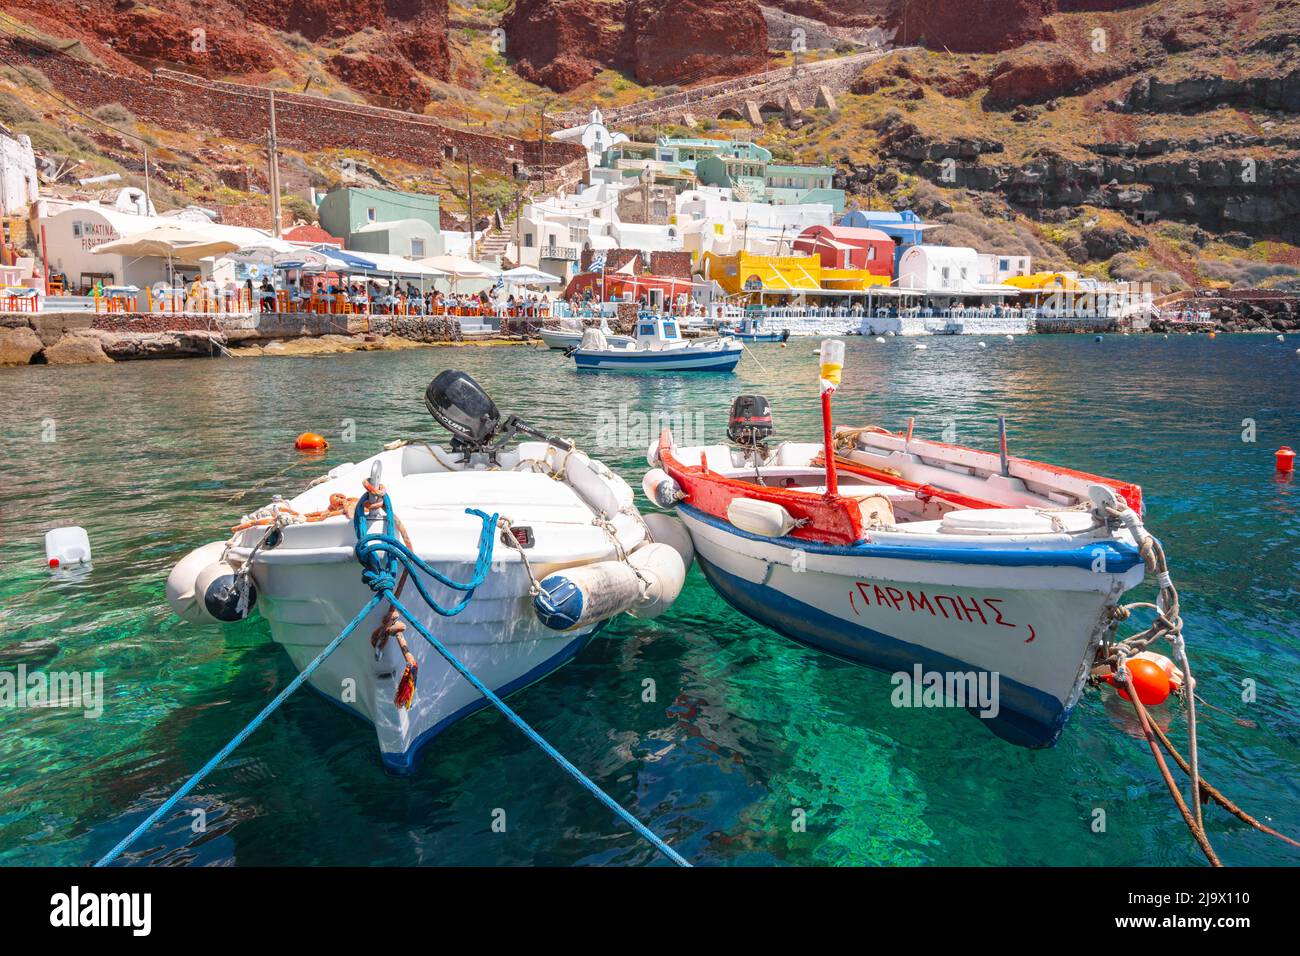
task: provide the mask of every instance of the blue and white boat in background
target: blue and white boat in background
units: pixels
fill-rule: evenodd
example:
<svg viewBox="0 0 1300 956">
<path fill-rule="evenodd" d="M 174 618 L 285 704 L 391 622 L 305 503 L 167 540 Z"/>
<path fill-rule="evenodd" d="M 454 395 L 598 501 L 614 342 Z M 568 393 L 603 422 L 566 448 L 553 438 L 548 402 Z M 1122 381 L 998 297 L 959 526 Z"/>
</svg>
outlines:
<svg viewBox="0 0 1300 956">
<path fill-rule="evenodd" d="M 611 343 L 600 329 L 588 329 L 580 345 L 570 352 L 579 369 L 630 371 L 705 371 L 728 372 L 734 370 L 743 352 L 743 344 L 735 339 L 714 338 L 687 340 L 682 338 L 678 320 L 671 316 L 644 315 L 637 321 L 635 342 L 629 346 L 619 347 Z"/>
<path fill-rule="evenodd" d="M 754 312 L 745 315 L 740 321 L 738 327 L 734 328 L 725 326 L 719 330 L 719 334 L 724 337 L 734 338 L 743 342 L 764 343 L 787 342 L 791 334 L 789 328 L 776 331 L 768 328 L 766 317 L 760 312 Z"/>
</svg>

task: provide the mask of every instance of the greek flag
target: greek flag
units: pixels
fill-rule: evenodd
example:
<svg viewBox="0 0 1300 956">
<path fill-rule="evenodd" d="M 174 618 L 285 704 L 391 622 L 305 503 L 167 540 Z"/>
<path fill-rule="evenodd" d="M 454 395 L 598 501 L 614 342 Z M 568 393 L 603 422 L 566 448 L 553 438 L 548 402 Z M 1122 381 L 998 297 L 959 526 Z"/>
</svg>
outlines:
<svg viewBox="0 0 1300 956">
<path fill-rule="evenodd" d="M 499 274 L 492 288 L 492 292 L 496 293 L 500 291 L 504 288 L 504 278 Z"/>
<path fill-rule="evenodd" d="M 587 271 L 591 273 L 599 273 L 605 270 L 606 264 L 606 253 L 602 251 L 594 254 Z"/>
</svg>

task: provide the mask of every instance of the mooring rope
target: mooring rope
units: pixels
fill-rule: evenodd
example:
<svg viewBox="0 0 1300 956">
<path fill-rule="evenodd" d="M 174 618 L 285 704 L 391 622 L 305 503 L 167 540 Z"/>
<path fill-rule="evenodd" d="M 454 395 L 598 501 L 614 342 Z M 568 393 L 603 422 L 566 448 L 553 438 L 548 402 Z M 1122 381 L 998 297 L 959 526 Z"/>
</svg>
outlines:
<svg viewBox="0 0 1300 956">
<path fill-rule="evenodd" d="M 448 663 L 507 719 L 603 804 L 666 857 L 679 866 L 687 867 L 691 865 L 669 845 L 605 792 L 547 741 L 480 680 L 440 641 L 428 630 L 393 592 L 399 562 L 408 573 L 416 567 L 455 589 L 467 592 L 466 597 L 452 609 L 445 609 L 428 594 L 416 575 L 410 575 L 420 595 L 433 610 L 443 616 L 451 616 L 462 611 L 490 568 L 499 516 L 486 514 L 475 509 L 466 509 L 466 513 L 480 517 L 483 522 L 479 556 L 473 578 L 466 585 L 451 581 L 427 564 L 392 536 L 394 514 L 390 499 L 381 486 L 368 484 L 355 512 L 354 525 L 360 529 L 372 497 L 382 500 L 384 534 L 359 534 L 355 552 L 364 569 L 363 578 L 376 594 L 395 608 Z"/>
<path fill-rule="evenodd" d="M 374 595 L 358 614 L 274 699 L 178 790 L 111 850 L 95 863 L 95 867 L 103 867 L 111 863 L 187 795 L 227 757 L 312 675 L 324 660 L 329 657 L 360 624 L 369 613 L 381 603 L 382 595 Z"/>
</svg>

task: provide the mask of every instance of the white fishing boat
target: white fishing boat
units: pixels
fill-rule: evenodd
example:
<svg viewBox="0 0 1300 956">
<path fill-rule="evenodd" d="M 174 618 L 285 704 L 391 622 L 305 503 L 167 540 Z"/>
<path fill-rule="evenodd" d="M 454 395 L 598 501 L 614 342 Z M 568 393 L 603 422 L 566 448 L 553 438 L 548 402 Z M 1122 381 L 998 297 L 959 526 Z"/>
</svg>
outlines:
<svg viewBox="0 0 1300 956">
<path fill-rule="evenodd" d="M 560 319 L 557 328 L 540 327 L 537 334 L 550 349 L 567 349 L 580 345 L 585 329 L 581 318 L 574 316 L 567 316 Z M 632 345 L 634 341 L 632 337 L 616 334 L 610 327 L 606 318 L 601 316 L 598 328 L 604 335 L 608 343 L 614 347 L 626 347 Z"/>
<path fill-rule="evenodd" d="M 1121 595 L 1144 580 L 1142 494 L 1139 486 L 1006 455 L 920 439 L 874 427 L 830 429 L 829 397 L 822 443 L 783 442 L 770 447 L 771 417 L 762 397 L 745 397 L 733 407 L 730 445 L 678 447 L 667 429 L 650 452 L 644 491 L 662 507 L 672 507 L 683 518 L 705 576 L 733 608 L 795 640 L 863 665 L 887 671 L 996 678 L 997 705 L 979 712 L 993 732 L 1017 745 L 1040 746 L 1055 742 L 1098 661 Z"/>
<path fill-rule="evenodd" d="M 635 342 L 621 347 L 610 342 L 600 329 L 587 329 L 580 346 L 569 351 L 579 369 L 630 371 L 733 371 L 740 358 L 744 347 L 740 341 L 716 337 L 690 340 L 682 339 L 677 319 L 670 316 L 643 315 L 637 322 Z"/>
<path fill-rule="evenodd" d="M 503 422 L 492 401 L 467 374 L 445 370 L 429 385 L 425 400 L 431 412 L 453 435 L 449 448 L 423 442 L 398 442 L 363 462 L 339 465 L 291 500 L 280 499 L 243 518 L 230 539 L 201 547 L 179 562 L 169 577 L 166 594 L 178 615 L 190 621 L 233 621 L 259 610 L 297 667 L 304 670 L 379 591 L 361 572 L 380 571 L 400 540 L 421 563 L 407 566 L 392 593 L 483 683 L 502 697 L 546 676 L 574 656 L 610 618 L 624 611 L 650 618 L 672 605 L 687 570 L 677 549 L 653 541 L 627 483 L 603 464 L 512 416 Z M 315 690 L 374 725 L 384 765 L 395 772 L 413 771 L 422 748 L 442 730 L 484 706 L 486 701 L 414 627 L 407 631 L 385 601 L 308 678 Z"/>
</svg>

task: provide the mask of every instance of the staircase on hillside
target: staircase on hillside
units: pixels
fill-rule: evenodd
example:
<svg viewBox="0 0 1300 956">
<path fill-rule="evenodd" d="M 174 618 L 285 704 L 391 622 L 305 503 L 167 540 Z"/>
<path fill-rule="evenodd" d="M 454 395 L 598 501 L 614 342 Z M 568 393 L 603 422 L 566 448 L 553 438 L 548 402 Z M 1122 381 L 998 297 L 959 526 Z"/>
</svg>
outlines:
<svg viewBox="0 0 1300 956">
<path fill-rule="evenodd" d="M 481 237 L 477 241 L 475 245 L 475 258 L 479 261 L 502 261 L 512 237 L 509 233 L 498 228 L 494 225 Z"/>
</svg>

